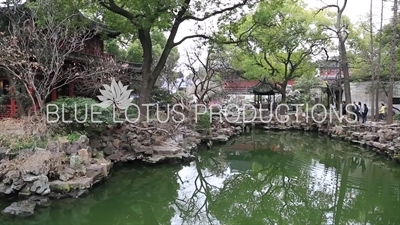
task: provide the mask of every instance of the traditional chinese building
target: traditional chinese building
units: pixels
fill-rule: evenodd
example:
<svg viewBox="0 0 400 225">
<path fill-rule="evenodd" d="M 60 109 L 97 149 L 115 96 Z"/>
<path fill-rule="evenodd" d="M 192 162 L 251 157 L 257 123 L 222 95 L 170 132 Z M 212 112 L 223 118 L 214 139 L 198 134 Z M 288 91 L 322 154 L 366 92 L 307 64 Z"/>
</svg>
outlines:
<svg viewBox="0 0 400 225">
<path fill-rule="evenodd" d="M 267 84 L 264 78 L 261 80 L 257 80 L 247 81 L 238 79 L 225 82 L 224 89 L 228 99 L 238 98 L 239 99 L 245 99 L 252 102 L 253 101 L 256 103 L 262 100 L 260 96 L 275 96 L 275 94 L 279 94 L 276 90 L 272 90 L 272 88 Z M 291 80 L 288 83 L 288 87 L 294 86 L 295 81 Z M 262 88 L 263 90 L 257 90 Z M 269 89 L 265 91 L 264 89 Z"/>
<path fill-rule="evenodd" d="M 343 94 L 343 90 L 342 86 L 344 77 L 342 69 L 339 62 L 336 60 L 329 60 L 327 61 L 321 62 L 318 69 L 318 75 L 321 79 L 325 81 L 327 85 L 327 91 L 329 95 L 330 96 L 339 103 L 338 101 L 341 101 Z M 351 77 L 351 71 L 350 69 L 349 74 Z"/>
<path fill-rule="evenodd" d="M 117 60 L 115 55 L 105 53 L 104 48 L 104 39 L 101 37 L 115 38 L 119 36 L 121 32 L 114 31 L 109 29 L 104 25 L 94 21 L 90 20 L 82 15 L 83 18 L 89 22 L 89 30 L 96 30 L 96 32 L 91 39 L 86 40 L 84 47 L 81 51 L 76 51 L 69 55 L 67 63 L 73 63 L 79 61 L 96 58 L 103 59 L 111 59 L 120 64 L 124 64 L 125 66 L 127 76 L 130 76 L 141 73 L 141 63 L 124 62 Z M 5 71 L 0 68 L 0 118 L 15 117 L 17 113 L 17 104 L 12 94 L 16 87 L 13 87 L 9 79 L 6 75 Z M 53 90 L 50 96 L 48 97 L 47 102 L 54 101 L 61 96 L 74 96 L 74 83 L 63 84 L 59 84 L 60 88 Z M 19 92 L 24 93 L 23 88 Z M 1 8 L 0 13 L 1 15 Z"/>
</svg>

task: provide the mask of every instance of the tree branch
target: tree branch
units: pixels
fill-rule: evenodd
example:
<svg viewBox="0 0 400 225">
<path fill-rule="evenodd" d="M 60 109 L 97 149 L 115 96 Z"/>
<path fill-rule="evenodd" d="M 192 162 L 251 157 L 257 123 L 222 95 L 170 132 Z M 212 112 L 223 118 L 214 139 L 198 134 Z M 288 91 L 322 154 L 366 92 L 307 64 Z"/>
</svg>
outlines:
<svg viewBox="0 0 400 225">
<path fill-rule="evenodd" d="M 212 17 L 226 12 L 229 11 L 233 10 L 239 7 L 243 6 L 247 4 L 248 0 L 243 0 L 242 2 L 226 8 L 219 10 L 213 12 L 208 15 L 205 16 L 201 18 L 195 17 L 191 15 L 188 15 L 181 18 L 181 20 L 182 22 L 186 20 L 194 20 L 199 22 L 204 21 Z"/>
</svg>

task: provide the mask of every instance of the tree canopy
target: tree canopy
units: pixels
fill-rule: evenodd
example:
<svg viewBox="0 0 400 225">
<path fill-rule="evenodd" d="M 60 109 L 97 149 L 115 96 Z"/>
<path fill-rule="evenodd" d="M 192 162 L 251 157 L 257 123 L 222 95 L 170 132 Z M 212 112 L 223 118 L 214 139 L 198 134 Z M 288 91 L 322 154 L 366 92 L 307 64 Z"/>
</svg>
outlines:
<svg viewBox="0 0 400 225">
<path fill-rule="evenodd" d="M 273 4 L 269 3 L 263 3 L 258 6 L 256 12 L 244 18 L 239 29 L 238 35 L 246 30 L 252 30 L 246 43 L 240 45 L 236 52 L 239 56 L 231 60 L 232 64 L 238 69 L 245 71 L 245 76 L 249 78 L 254 79 L 266 76 L 271 84 L 282 94 L 282 100 L 285 100 L 287 81 L 315 72 L 315 67 L 312 62 L 312 56 L 319 54 L 326 46 L 330 40 L 326 33 L 322 31 L 321 24 L 326 23 L 328 19 L 322 14 L 316 15 L 312 10 L 306 10 L 304 5 L 296 1 L 287 0 Z"/>
</svg>

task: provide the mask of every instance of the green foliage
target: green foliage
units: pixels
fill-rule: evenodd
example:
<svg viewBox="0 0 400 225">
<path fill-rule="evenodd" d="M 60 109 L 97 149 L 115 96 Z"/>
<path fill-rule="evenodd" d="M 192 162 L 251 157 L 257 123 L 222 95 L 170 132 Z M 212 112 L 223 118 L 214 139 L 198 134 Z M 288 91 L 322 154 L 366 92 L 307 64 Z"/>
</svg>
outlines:
<svg viewBox="0 0 400 225">
<path fill-rule="evenodd" d="M 198 129 L 202 129 L 202 130 L 206 129 L 210 129 L 211 128 L 210 115 L 211 117 L 210 113 L 207 112 L 207 113 L 199 115 L 197 115 L 197 121 L 195 125 L 196 128 Z"/>
<path fill-rule="evenodd" d="M 152 98 L 151 96 L 151 102 L 155 103 L 160 102 L 164 103 L 165 104 L 172 104 L 173 102 L 173 95 L 167 90 L 158 87 L 154 87 L 156 88 L 153 90 Z"/>
<path fill-rule="evenodd" d="M 34 147 L 42 148 L 46 147 L 47 143 L 48 142 L 40 139 L 40 138 L 33 136 L 29 135 L 17 136 L 1 135 L 0 138 L 0 146 L 8 149 L 12 151 L 18 151 L 26 149 L 30 149 Z"/>
<path fill-rule="evenodd" d="M 320 52 L 329 42 L 329 38 L 322 30 L 321 25 L 326 23 L 327 19 L 324 14 L 319 14 L 315 17 L 315 12 L 304 9 L 304 5 L 297 1 L 287 0 L 273 2 L 261 3 L 255 13 L 244 18 L 239 28 L 238 35 L 246 30 L 252 30 L 249 40 L 246 44 L 240 46 L 240 51 L 236 50 L 237 57 L 233 59 L 232 63 L 235 68 L 245 71 L 245 76 L 251 79 L 257 79 L 266 75 L 271 83 L 287 84 L 287 81 L 306 75 L 310 75 L 315 73 L 315 68 L 311 61 L 311 56 Z M 285 90 L 281 89 L 282 94 Z"/>
<path fill-rule="evenodd" d="M 395 122 L 396 121 L 400 121 L 400 114 L 395 114 L 394 117 Z"/>
<path fill-rule="evenodd" d="M 67 140 L 70 142 L 77 141 L 82 134 L 83 133 L 80 133 L 75 131 L 67 135 Z"/>
<path fill-rule="evenodd" d="M 308 75 L 301 76 L 300 78 L 296 79 L 296 83 L 293 86 L 294 89 L 299 89 L 304 90 L 305 93 L 309 93 L 313 87 L 319 86 L 322 84 L 321 79 L 310 74 L 310 75 L 306 76 Z"/>
<path fill-rule="evenodd" d="M 105 41 L 105 51 L 110 54 L 116 55 L 120 59 L 125 61 L 134 62 L 142 62 L 143 58 L 143 49 L 138 39 L 134 39 L 127 44 L 124 44 L 125 41 L 123 37 L 116 39 L 109 39 Z M 177 48 L 171 49 L 171 51 L 167 59 L 163 70 L 159 79 L 161 83 L 166 82 L 170 83 L 175 82 L 178 77 L 178 73 L 173 70 L 176 68 L 180 56 Z M 155 29 L 151 32 L 152 46 L 152 55 L 153 57 L 152 68 L 153 70 L 161 56 L 164 47 L 167 41 L 166 37 L 164 35 L 161 31 Z"/>
<path fill-rule="evenodd" d="M 87 29 L 90 24 L 90 21 L 83 17 L 78 8 L 72 1 L 56 0 L 49 1 L 47 0 L 37 0 L 35 1 L 28 1 L 23 5 L 30 11 L 31 11 L 36 20 L 36 25 L 41 28 L 46 29 L 52 28 L 64 27 L 64 32 L 60 35 L 67 36 L 77 34 L 78 32 L 87 33 L 88 29 Z"/>
<path fill-rule="evenodd" d="M 49 121 L 55 121 L 58 128 L 67 133 L 74 133 L 75 131 L 82 132 L 90 132 L 102 129 L 105 125 L 113 123 L 113 116 L 112 109 L 104 109 L 97 106 L 98 102 L 90 98 L 78 97 L 62 97 L 51 103 L 47 107 L 48 111 Z M 55 115 L 49 112 L 55 112 L 56 110 L 57 114 Z M 60 130 L 59 131 L 56 133 L 60 133 Z"/>
</svg>

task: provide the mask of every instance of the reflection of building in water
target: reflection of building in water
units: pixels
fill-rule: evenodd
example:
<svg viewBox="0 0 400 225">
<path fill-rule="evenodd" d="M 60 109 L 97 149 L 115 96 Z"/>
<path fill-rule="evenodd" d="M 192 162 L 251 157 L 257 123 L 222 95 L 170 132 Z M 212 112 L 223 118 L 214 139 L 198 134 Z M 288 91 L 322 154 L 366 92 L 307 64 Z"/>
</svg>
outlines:
<svg viewBox="0 0 400 225">
<path fill-rule="evenodd" d="M 287 157 L 288 155 L 286 151 L 284 150 L 284 146 L 280 144 L 276 144 L 264 142 L 259 142 L 251 140 L 239 140 L 234 141 L 233 145 L 225 147 L 224 149 L 226 156 L 226 161 L 230 163 L 230 168 L 234 171 L 247 171 L 252 170 L 253 164 L 257 163 L 265 165 L 265 161 L 273 163 L 277 160 L 282 160 L 275 157 Z M 270 160 L 266 160 L 266 158 L 270 158 Z"/>
</svg>

